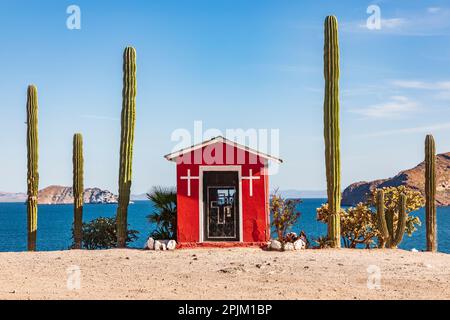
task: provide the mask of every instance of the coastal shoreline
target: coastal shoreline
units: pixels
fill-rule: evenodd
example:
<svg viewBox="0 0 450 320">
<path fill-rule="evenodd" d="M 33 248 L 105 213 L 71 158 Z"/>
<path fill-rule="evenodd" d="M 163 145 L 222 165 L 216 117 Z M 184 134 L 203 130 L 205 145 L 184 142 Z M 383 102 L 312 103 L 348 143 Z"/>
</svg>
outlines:
<svg viewBox="0 0 450 320">
<path fill-rule="evenodd" d="M 414 252 L 401 250 L 377 249 L 370 250 L 340 249 L 307 250 L 290 252 L 270 252 L 255 248 L 235 248 L 225 249 L 200 248 L 160 252 L 131 249 L 50 251 L 46 252 L 0 252 L 0 299 L 202 299 L 371 299 L 450 299 L 450 255 L 442 253 Z M 80 289 L 68 290 L 68 284 L 79 273 Z M 368 288 L 368 283 L 376 284 L 379 278 L 380 289 Z"/>
</svg>

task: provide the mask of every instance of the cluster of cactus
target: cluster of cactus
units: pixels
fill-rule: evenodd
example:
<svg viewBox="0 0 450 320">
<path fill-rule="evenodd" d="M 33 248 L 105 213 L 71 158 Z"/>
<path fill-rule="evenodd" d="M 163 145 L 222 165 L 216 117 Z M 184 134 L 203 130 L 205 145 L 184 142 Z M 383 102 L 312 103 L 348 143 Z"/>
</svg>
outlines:
<svg viewBox="0 0 450 320">
<path fill-rule="evenodd" d="M 437 251 L 436 221 L 436 207 L 435 203 L 436 185 L 436 174 L 435 163 L 436 159 L 435 154 L 435 143 L 434 139 L 432 135 L 427 135 L 425 142 L 425 184 L 426 206 L 426 243 L 427 251 L 431 251 L 433 252 Z"/>
<path fill-rule="evenodd" d="M 132 180 L 132 163 L 134 136 L 136 102 L 135 104 L 136 90 L 136 53 L 135 49 L 131 47 L 127 47 L 124 52 L 123 60 L 123 98 L 121 118 L 121 132 L 120 155 L 119 182 L 119 194 L 117 214 L 116 216 L 117 222 L 117 245 L 120 249 L 126 246 L 127 230 L 127 223 L 128 207 L 130 199 L 130 191 Z"/>
<path fill-rule="evenodd" d="M 38 196 L 39 177 L 38 168 L 38 103 L 37 88 L 33 85 L 29 85 L 27 92 L 27 245 L 28 251 L 35 251 L 36 249 L 37 228 Z"/>
<path fill-rule="evenodd" d="M 74 207 L 74 212 L 73 235 L 74 242 L 73 249 L 81 249 L 82 243 L 82 226 L 83 206 L 84 186 L 83 175 L 84 171 L 83 146 L 83 141 L 81 133 L 76 133 L 73 138 L 73 185 Z"/>
<path fill-rule="evenodd" d="M 379 247 L 382 248 L 386 247 L 389 248 L 396 248 L 401 242 L 406 229 L 407 211 L 406 213 L 407 198 L 405 194 L 400 195 L 398 212 L 398 217 L 395 229 L 394 224 L 394 217 L 393 213 L 385 214 L 384 192 L 381 188 L 377 193 L 376 197 L 377 203 L 377 209 L 378 227 L 380 232 L 379 243 Z"/>
<path fill-rule="evenodd" d="M 327 191 L 328 201 L 330 212 L 328 223 L 328 238 L 332 247 L 336 248 L 340 247 L 340 223 L 341 195 L 340 174 L 341 176 L 340 151 L 339 105 L 339 55 L 338 32 L 338 25 L 336 17 L 332 16 L 327 16 L 325 20 L 324 70 L 325 84 L 324 119 L 325 158 L 326 165 Z"/>
</svg>

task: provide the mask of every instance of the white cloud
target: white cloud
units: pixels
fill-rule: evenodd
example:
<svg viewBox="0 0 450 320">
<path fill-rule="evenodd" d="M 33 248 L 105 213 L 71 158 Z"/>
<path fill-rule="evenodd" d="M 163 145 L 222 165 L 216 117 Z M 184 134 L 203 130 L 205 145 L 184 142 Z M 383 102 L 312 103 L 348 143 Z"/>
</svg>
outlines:
<svg viewBox="0 0 450 320">
<path fill-rule="evenodd" d="M 400 80 L 396 80 L 391 83 L 394 85 L 394 86 L 407 89 L 429 89 L 429 84 L 425 83 L 427 82 L 420 81 Z"/>
<path fill-rule="evenodd" d="M 381 28 L 392 29 L 398 28 L 407 24 L 408 22 L 406 19 L 402 18 L 389 18 L 387 19 L 381 19 Z M 367 29 L 367 24 L 365 21 L 364 23 L 360 23 L 358 24 L 359 28 Z M 352 26 L 352 24 L 344 24 L 344 30 L 348 29 L 347 28 Z"/>
<path fill-rule="evenodd" d="M 426 133 L 433 133 L 438 131 L 449 130 L 450 128 L 450 122 L 445 123 L 433 124 L 432 125 L 407 128 L 398 129 L 394 130 L 389 130 L 377 132 L 361 135 L 358 136 L 360 137 L 375 137 L 395 135 L 403 134 Z"/>
<path fill-rule="evenodd" d="M 422 81 L 400 80 L 396 80 L 391 83 L 395 86 L 399 88 L 405 89 L 426 90 L 430 91 L 435 92 L 434 98 L 440 100 L 450 100 L 450 81 L 442 81 L 432 82 Z"/>
<path fill-rule="evenodd" d="M 441 11 L 441 8 L 439 7 L 431 7 L 427 8 L 427 11 L 430 13 L 437 13 Z"/>
<path fill-rule="evenodd" d="M 392 29 L 400 27 L 406 24 L 407 22 L 407 20 L 402 18 L 391 18 L 389 19 L 381 19 L 381 27 L 384 28 L 388 28 Z"/>
<path fill-rule="evenodd" d="M 450 90 L 450 81 L 430 82 L 422 81 L 400 80 L 396 80 L 392 82 L 392 84 L 398 87 L 406 89 L 413 89 L 434 90 Z"/>
<path fill-rule="evenodd" d="M 404 115 L 418 110 L 419 108 L 417 103 L 403 96 L 392 96 L 389 101 L 379 104 L 374 105 L 359 109 L 354 109 L 350 111 L 368 118 L 398 118 L 404 116 Z"/>
<path fill-rule="evenodd" d="M 407 36 L 448 36 L 450 28 L 450 8 L 430 7 L 418 12 L 403 12 L 394 17 L 387 17 L 382 9 L 381 12 L 381 29 L 377 30 L 368 30 L 366 20 L 353 21 L 341 23 L 341 30 L 345 32 L 366 32 L 390 35 Z"/>
</svg>

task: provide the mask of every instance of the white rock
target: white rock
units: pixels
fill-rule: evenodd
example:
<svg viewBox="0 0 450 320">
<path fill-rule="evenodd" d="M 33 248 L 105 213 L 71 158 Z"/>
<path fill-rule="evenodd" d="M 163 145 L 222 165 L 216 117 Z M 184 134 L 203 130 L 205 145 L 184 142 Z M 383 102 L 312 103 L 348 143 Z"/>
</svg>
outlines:
<svg viewBox="0 0 450 320">
<path fill-rule="evenodd" d="M 147 249 L 159 251 L 170 250 L 175 250 L 176 248 L 176 244 L 177 244 L 175 240 L 156 240 L 150 237 L 147 242 L 144 248 Z"/>
<path fill-rule="evenodd" d="M 157 251 L 161 250 L 162 245 L 161 241 L 157 240 L 155 240 L 154 243 L 154 250 Z"/>
<path fill-rule="evenodd" d="M 154 245 L 155 241 L 151 236 L 147 241 L 145 247 L 144 247 L 145 249 L 154 250 Z"/>
<path fill-rule="evenodd" d="M 297 250 L 301 250 L 306 248 L 306 246 L 305 242 L 301 239 L 297 240 L 296 240 L 293 245 L 294 245 L 294 249 Z"/>
<path fill-rule="evenodd" d="M 293 251 L 295 250 L 294 245 L 294 244 L 290 242 L 286 242 L 288 243 L 285 243 L 284 248 L 285 251 Z"/>
<path fill-rule="evenodd" d="M 269 249 L 272 250 L 278 250 L 278 251 L 282 249 L 282 247 L 281 242 L 280 242 L 277 240 L 271 240 L 269 245 Z"/>
<path fill-rule="evenodd" d="M 176 248 L 176 244 L 177 244 L 175 240 L 169 240 L 166 245 L 168 251 L 169 250 L 175 250 Z"/>
<path fill-rule="evenodd" d="M 295 238 L 297 238 L 297 233 L 295 232 L 290 232 L 286 234 L 286 238 L 290 237 Z"/>
<path fill-rule="evenodd" d="M 417 252 L 419 251 L 415 248 L 411 249 L 411 252 Z"/>
</svg>

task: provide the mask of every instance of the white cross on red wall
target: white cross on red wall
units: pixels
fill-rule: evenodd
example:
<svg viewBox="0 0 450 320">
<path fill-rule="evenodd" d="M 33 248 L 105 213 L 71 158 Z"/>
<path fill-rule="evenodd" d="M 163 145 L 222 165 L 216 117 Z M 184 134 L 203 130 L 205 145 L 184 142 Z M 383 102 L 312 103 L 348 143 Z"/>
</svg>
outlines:
<svg viewBox="0 0 450 320">
<path fill-rule="evenodd" d="M 191 172 L 189 168 L 187 171 L 187 176 L 181 176 L 180 179 L 183 180 L 187 180 L 187 196 L 191 197 L 191 180 L 199 180 L 199 176 L 191 176 Z"/>
<path fill-rule="evenodd" d="M 259 180 L 260 178 L 260 176 L 253 176 L 252 169 L 249 169 L 249 176 L 242 176 L 242 179 L 245 180 L 249 180 L 250 186 L 249 184 L 250 190 L 250 197 L 254 196 L 253 195 L 253 180 Z"/>
</svg>

